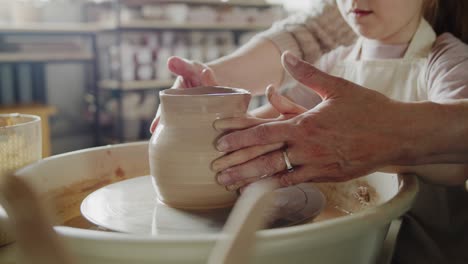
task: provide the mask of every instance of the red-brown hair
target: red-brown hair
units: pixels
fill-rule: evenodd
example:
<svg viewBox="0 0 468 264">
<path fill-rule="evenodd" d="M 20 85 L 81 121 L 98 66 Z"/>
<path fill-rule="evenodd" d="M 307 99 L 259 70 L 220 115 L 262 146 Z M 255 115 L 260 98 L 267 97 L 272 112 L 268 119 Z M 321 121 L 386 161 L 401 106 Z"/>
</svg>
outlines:
<svg viewBox="0 0 468 264">
<path fill-rule="evenodd" d="M 431 24 L 437 35 L 447 32 L 451 33 L 455 36 L 463 41 L 463 42 L 468 43 L 468 0 L 426 0 L 424 10 L 424 16 L 427 21 Z"/>
</svg>

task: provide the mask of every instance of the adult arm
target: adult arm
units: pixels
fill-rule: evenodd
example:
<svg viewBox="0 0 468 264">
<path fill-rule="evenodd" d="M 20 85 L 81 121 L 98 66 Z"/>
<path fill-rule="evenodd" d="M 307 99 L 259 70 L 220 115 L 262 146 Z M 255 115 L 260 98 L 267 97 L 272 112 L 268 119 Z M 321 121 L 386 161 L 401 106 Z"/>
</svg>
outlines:
<svg viewBox="0 0 468 264">
<path fill-rule="evenodd" d="M 430 56 L 425 78 L 428 89 L 428 94 L 431 101 L 442 103 L 448 100 L 461 99 L 468 99 L 468 75 L 465 73 L 468 68 L 468 46 L 452 35 L 447 33 L 438 37 L 432 49 Z M 447 185 L 459 185 L 464 183 L 468 178 L 468 164 L 430 164 L 432 165 L 393 167 L 394 171 L 404 173 L 414 173 L 419 175 L 424 179 L 430 182 Z"/>
<path fill-rule="evenodd" d="M 417 165 L 439 163 L 468 163 L 468 122 L 464 122 L 468 114 L 468 100 L 445 101 L 444 103 L 428 102 L 405 103 L 392 100 L 376 92 L 341 79 L 324 74 L 308 63 L 289 54 L 285 56 L 284 65 L 293 77 L 319 94 L 323 100 L 318 106 L 289 120 L 267 123 L 244 130 L 231 133 L 219 139 L 217 147 L 221 152 L 246 151 L 249 147 L 281 143 L 287 146 L 287 153 L 296 170 L 287 173 L 281 149 L 277 150 L 235 166 L 226 166 L 223 159 L 213 162 L 213 168 L 219 172 L 218 180 L 221 184 L 229 185 L 246 178 L 257 178 L 266 175 L 274 175 L 281 178 L 282 185 L 289 185 L 309 181 L 342 181 L 361 176 L 390 164 L 399 165 Z M 215 123 L 216 127 L 227 128 L 232 120 L 223 120 Z"/>
</svg>

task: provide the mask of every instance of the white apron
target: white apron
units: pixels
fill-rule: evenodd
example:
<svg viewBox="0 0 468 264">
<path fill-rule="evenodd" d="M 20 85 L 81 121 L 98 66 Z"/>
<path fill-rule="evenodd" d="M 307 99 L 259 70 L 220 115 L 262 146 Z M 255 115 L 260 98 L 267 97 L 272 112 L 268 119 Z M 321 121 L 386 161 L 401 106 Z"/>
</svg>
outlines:
<svg viewBox="0 0 468 264">
<path fill-rule="evenodd" d="M 428 56 L 436 39 L 436 34 L 428 23 L 423 19 L 403 58 L 397 59 L 359 60 L 363 39 L 359 38 L 352 51 L 345 59 L 335 65 L 329 74 L 346 79 L 367 88 L 375 90 L 393 99 L 401 101 L 417 101 L 428 100 L 428 96 L 425 78 L 425 73 L 428 60 Z"/>
<path fill-rule="evenodd" d="M 411 211 L 403 217 L 403 224 L 398 238 L 397 247 L 393 263 L 450 263 L 450 250 L 458 253 L 468 251 L 468 247 L 464 250 L 460 250 L 462 245 L 468 245 L 468 219 L 466 209 L 462 209 L 454 203 L 458 197 L 467 202 L 467 195 L 462 188 L 448 188 L 421 183 L 421 190 Z M 359 60 L 363 39 L 358 39 L 354 48 L 347 58 L 337 63 L 329 74 L 346 79 L 367 88 L 375 90 L 393 99 L 401 101 L 423 101 L 428 100 L 428 88 L 426 84 L 426 73 L 430 51 L 436 39 L 436 34 L 426 20 L 422 20 L 403 58 L 395 59 Z M 466 232 L 459 239 L 455 237 L 457 232 Z M 446 241 L 457 241 L 454 245 Z M 461 207 L 468 206 L 468 202 Z"/>
</svg>

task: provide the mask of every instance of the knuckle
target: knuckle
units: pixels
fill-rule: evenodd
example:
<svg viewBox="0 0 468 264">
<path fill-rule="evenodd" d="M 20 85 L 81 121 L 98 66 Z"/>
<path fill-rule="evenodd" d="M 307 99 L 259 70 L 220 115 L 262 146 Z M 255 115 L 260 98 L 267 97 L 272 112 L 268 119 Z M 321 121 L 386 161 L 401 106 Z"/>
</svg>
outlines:
<svg viewBox="0 0 468 264">
<path fill-rule="evenodd" d="M 237 181 L 242 180 L 241 172 L 240 174 L 240 169 L 239 167 L 236 167 L 228 169 L 225 172 L 232 180 Z"/>
<path fill-rule="evenodd" d="M 258 158 L 261 168 L 261 172 L 264 174 L 269 174 L 269 175 L 273 174 L 277 172 L 278 163 L 269 155 L 267 156 L 262 156 Z"/>
<path fill-rule="evenodd" d="M 347 91 L 353 87 L 352 83 L 348 81 L 345 79 L 338 77 L 331 77 L 334 79 L 331 79 L 334 86 L 340 88 L 341 88 L 345 91 Z"/>
<path fill-rule="evenodd" d="M 290 176 L 291 179 L 290 180 L 294 185 L 299 184 L 305 182 L 306 182 L 307 179 L 306 178 L 305 174 L 299 173 L 295 173 Z"/>
<path fill-rule="evenodd" d="M 303 137 L 305 136 L 309 137 L 314 135 L 318 133 L 317 124 L 316 126 L 317 120 L 312 115 L 308 115 L 300 118 L 294 124 L 297 129 L 296 129 L 299 134 L 299 136 Z"/>
<path fill-rule="evenodd" d="M 302 70 L 302 72 L 300 76 L 301 79 L 305 81 L 312 80 L 317 77 L 317 70 L 311 67 L 310 68 L 308 64 L 306 64 Z"/>
<path fill-rule="evenodd" d="M 262 125 L 258 125 L 253 131 L 253 137 L 259 141 L 259 143 L 263 143 L 267 141 L 266 140 L 268 136 L 269 131 L 268 127 L 264 124 L 260 124 Z"/>
<path fill-rule="evenodd" d="M 302 178 L 304 177 L 299 175 L 299 174 L 294 173 L 290 173 L 281 177 L 280 181 L 282 185 L 287 186 L 297 185 L 298 184 L 303 182 Z"/>
</svg>

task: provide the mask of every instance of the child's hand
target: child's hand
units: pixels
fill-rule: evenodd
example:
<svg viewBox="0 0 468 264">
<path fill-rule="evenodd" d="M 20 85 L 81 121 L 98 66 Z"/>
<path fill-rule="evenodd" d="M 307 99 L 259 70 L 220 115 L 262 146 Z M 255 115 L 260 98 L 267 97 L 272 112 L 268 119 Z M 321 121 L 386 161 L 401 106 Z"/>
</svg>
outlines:
<svg viewBox="0 0 468 264">
<path fill-rule="evenodd" d="M 213 70 L 206 65 L 198 62 L 186 60 L 182 58 L 178 57 L 171 57 L 168 61 L 168 67 L 171 72 L 178 76 L 176 80 L 171 88 L 191 88 L 201 86 L 215 86 L 219 85 L 215 77 Z M 159 107 L 158 110 L 150 128 L 152 134 L 156 128 L 156 127 L 159 122 L 160 116 Z"/>
<path fill-rule="evenodd" d="M 202 86 L 218 86 L 214 73 L 211 68 L 204 64 L 195 61 L 191 61 L 178 57 L 171 57 L 168 61 L 168 67 L 172 73 L 178 76 L 172 88 L 190 88 Z"/>
</svg>

